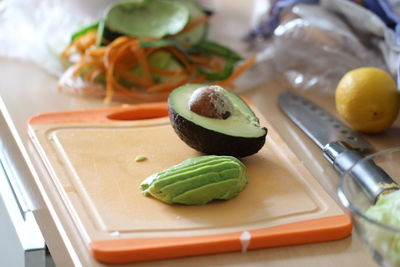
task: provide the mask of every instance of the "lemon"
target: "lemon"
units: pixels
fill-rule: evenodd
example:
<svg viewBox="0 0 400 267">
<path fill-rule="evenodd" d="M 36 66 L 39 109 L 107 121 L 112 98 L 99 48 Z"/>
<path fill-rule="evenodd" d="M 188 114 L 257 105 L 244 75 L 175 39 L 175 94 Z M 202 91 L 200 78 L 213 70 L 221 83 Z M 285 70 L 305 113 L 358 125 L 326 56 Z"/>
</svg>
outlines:
<svg viewBox="0 0 400 267">
<path fill-rule="evenodd" d="M 400 96 L 396 88 L 396 84 L 392 77 L 386 72 L 378 68 L 367 67 L 360 68 L 350 71 L 343 76 L 339 82 L 336 89 L 335 96 L 336 108 L 340 116 L 353 128 L 359 131 L 369 133 L 377 133 L 382 132 L 390 127 L 398 115 L 400 104 Z"/>
</svg>

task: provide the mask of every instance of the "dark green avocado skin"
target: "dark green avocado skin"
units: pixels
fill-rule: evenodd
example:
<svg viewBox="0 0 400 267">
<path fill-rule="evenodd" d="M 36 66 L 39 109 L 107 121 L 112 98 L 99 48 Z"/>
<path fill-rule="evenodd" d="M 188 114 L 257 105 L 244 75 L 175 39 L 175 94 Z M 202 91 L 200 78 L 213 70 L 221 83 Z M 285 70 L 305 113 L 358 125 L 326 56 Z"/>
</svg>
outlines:
<svg viewBox="0 0 400 267">
<path fill-rule="evenodd" d="M 241 158 L 257 153 L 264 145 L 267 133 L 267 128 L 263 128 L 265 131 L 265 135 L 255 138 L 236 137 L 224 134 L 204 128 L 184 118 L 174 111 L 174 110 L 169 104 L 169 114 L 171 123 L 174 130 L 181 140 L 194 149 L 205 154 L 214 155 L 228 155 Z"/>
</svg>

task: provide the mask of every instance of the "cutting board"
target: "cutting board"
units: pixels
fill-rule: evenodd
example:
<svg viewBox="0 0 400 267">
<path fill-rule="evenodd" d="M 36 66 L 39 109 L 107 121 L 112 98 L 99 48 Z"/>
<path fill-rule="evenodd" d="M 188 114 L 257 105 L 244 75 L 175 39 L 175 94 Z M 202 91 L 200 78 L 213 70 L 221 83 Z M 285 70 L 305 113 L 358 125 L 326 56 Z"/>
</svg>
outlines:
<svg viewBox="0 0 400 267">
<path fill-rule="evenodd" d="M 310 243 L 342 239 L 350 234 L 352 227 L 350 219 L 329 196 L 305 168 L 302 163 L 283 141 L 264 117 L 253 107 L 263 126 L 269 128 L 265 146 L 256 154 L 242 159 L 247 169 L 249 183 L 237 197 L 228 201 L 216 201 L 203 206 L 168 205 L 151 197 L 145 197 L 139 189 L 139 185 L 146 177 L 179 163 L 186 159 L 201 154 L 184 144 L 174 132 L 169 121 L 166 103 L 149 103 L 129 106 L 40 114 L 31 118 L 28 124 L 28 132 L 49 174 L 47 179 L 57 187 L 57 192 L 83 241 L 94 258 L 101 262 L 115 264 L 236 251 L 245 251 L 252 249 Z M 140 155 L 146 156 L 147 160 L 138 162 L 134 159 Z"/>
</svg>

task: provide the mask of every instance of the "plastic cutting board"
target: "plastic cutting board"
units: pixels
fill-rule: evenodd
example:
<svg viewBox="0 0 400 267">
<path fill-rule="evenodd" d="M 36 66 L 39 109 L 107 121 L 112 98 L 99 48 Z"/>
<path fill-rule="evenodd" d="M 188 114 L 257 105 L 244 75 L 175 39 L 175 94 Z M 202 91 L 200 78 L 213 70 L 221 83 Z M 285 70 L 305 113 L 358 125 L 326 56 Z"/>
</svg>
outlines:
<svg viewBox="0 0 400 267">
<path fill-rule="evenodd" d="M 335 240 L 349 236 L 352 228 L 351 221 L 322 188 L 264 118 L 255 110 L 263 125 L 269 129 L 265 146 L 255 155 L 242 159 L 247 168 L 249 183 L 237 198 L 227 201 L 217 201 L 204 206 L 168 205 L 150 197 L 143 196 L 138 187 L 143 179 L 152 174 L 179 163 L 189 157 L 201 155 L 181 141 L 174 132 L 169 122 L 166 103 L 150 103 L 123 107 L 41 114 L 30 119 L 28 132 L 45 165 L 52 183 L 56 186 L 58 195 L 65 205 L 83 241 L 94 258 L 105 263 L 124 263 L 236 251 Z M 146 155 L 147 160 L 140 162 L 134 161 L 137 155 Z"/>
</svg>

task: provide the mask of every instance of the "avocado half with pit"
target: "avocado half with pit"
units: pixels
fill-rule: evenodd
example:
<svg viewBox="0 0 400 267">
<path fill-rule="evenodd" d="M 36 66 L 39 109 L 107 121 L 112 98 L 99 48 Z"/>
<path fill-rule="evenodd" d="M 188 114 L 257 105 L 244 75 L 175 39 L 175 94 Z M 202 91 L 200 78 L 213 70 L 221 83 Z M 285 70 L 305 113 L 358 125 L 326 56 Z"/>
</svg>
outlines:
<svg viewBox="0 0 400 267">
<path fill-rule="evenodd" d="M 206 154 L 217 155 L 228 155 L 236 157 L 245 157 L 253 154 L 257 152 L 263 147 L 267 133 L 267 129 L 260 126 L 259 120 L 249 106 L 236 94 L 219 86 L 199 84 L 187 84 L 174 90 L 169 96 L 168 101 L 169 115 L 172 126 L 179 137 L 188 145 L 196 150 Z"/>
</svg>

